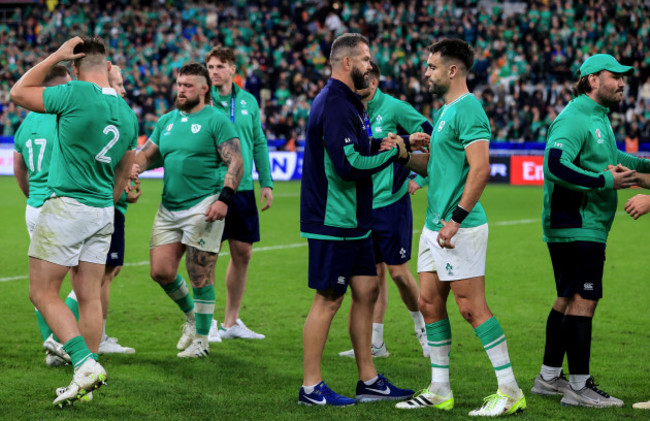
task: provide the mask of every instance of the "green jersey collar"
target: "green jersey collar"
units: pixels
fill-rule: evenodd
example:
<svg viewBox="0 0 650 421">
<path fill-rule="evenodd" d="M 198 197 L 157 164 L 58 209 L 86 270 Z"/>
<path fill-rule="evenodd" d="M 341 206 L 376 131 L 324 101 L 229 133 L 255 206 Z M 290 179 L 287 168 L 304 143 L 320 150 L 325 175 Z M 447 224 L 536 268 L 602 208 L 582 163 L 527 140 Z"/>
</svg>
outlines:
<svg viewBox="0 0 650 421">
<path fill-rule="evenodd" d="M 609 108 L 601 105 L 585 94 L 582 94 L 573 100 L 578 104 L 585 108 L 589 111 L 601 113 L 606 115 L 610 112 Z"/>
</svg>

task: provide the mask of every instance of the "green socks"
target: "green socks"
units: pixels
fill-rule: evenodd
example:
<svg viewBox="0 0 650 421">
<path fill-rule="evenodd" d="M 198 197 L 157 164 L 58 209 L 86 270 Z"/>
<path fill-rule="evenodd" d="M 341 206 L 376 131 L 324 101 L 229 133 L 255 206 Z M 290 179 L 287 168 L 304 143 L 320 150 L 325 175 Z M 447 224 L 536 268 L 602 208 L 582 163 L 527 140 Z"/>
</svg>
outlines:
<svg viewBox="0 0 650 421">
<path fill-rule="evenodd" d="M 213 284 L 200 288 L 193 288 L 195 307 L 196 330 L 196 334 L 200 336 L 208 336 L 215 307 L 215 293 Z"/>
<path fill-rule="evenodd" d="M 189 290 L 184 279 L 179 275 L 177 275 L 176 280 L 170 284 L 162 286 L 162 287 L 170 298 L 175 302 L 184 313 L 191 313 L 194 309 L 194 302 L 192 298 L 189 294 Z"/>
<path fill-rule="evenodd" d="M 93 358 L 96 362 L 98 358 L 97 354 L 91 353 L 84 340 L 82 336 L 78 336 L 71 339 L 63 345 L 64 350 L 68 353 L 72 362 L 74 368 L 76 368 L 85 362 L 89 358 Z"/>
<path fill-rule="evenodd" d="M 481 341 L 495 371 L 500 390 L 503 387 L 509 391 L 518 391 L 518 387 L 514 376 L 509 357 L 505 335 L 497 319 L 494 316 L 475 328 L 475 333 Z"/>
<path fill-rule="evenodd" d="M 432 378 L 431 382 L 436 384 L 449 385 L 449 372 L 450 352 L 452 340 L 452 334 L 449 319 L 445 319 L 426 325 L 427 338 L 430 351 L 430 355 L 432 372 Z"/>
<path fill-rule="evenodd" d="M 36 308 L 35 311 L 38 327 L 44 341 L 54 332 L 50 329 L 41 313 Z M 73 313 L 77 321 L 79 320 L 79 312 L 78 303 L 74 291 L 71 291 L 67 297 L 65 303 L 70 309 Z M 55 335 L 54 338 L 56 341 L 60 341 Z"/>
</svg>

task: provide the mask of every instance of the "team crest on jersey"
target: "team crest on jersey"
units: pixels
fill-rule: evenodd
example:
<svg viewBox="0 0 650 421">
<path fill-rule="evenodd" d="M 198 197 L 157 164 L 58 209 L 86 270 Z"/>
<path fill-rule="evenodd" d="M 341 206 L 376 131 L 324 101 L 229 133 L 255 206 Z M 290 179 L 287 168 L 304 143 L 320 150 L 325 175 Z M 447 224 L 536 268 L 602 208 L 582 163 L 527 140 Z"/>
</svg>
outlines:
<svg viewBox="0 0 650 421">
<path fill-rule="evenodd" d="M 595 133 L 598 140 L 597 143 L 602 144 L 604 140 L 602 138 L 600 130 L 597 128 L 596 127 Z"/>
<path fill-rule="evenodd" d="M 197 124 L 192 124 L 191 129 L 192 133 L 196 134 L 197 133 L 200 131 L 201 127 L 201 125 Z"/>
<path fill-rule="evenodd" d="M 242 99 L 240 102 L 241 106 L 245 106 L 248 104 L 245 102 L 246 101 Z"/>
<path fill-rule="evenodd" d="M 381 115 L 379 115 L 376 117 L 376 121 L 380 123 L 381 121 L 382 123 L 383 119 Z"/>
<path fill-rule="evenodd" d="M 444 119 L 443 121 L 441 121 L 438 127 L 437 131 L 440 132 L 441 132 L 444 127 L 445 123 Z"/>
<path fill-rule="evenodd" d="M 169 124 L 166 128 L 166 133 L 165 131 L 164 135 L 169 135 L 172 129 L 173 125 L 173 123 Z"/>
</svg>

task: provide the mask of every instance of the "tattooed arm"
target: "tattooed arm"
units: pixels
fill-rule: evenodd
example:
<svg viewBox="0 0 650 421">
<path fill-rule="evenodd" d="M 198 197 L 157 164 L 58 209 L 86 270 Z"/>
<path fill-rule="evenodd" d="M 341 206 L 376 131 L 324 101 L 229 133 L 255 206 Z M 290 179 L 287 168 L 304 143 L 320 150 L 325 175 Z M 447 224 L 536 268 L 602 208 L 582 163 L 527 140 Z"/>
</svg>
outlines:
<svg viewBox="0 0 650 421">
<path fill-rule="evenodd" d="M 131 178 L 135 178 L 142 172 L 150 168 L 162 159 L 159 148 L 150 138 L 145 144 L 140 151 L 138 151 L 135 157 L 135 161 L 133 167 Z"/>
<path fill-rule="evenodd" d="M 243 161 L 240 146 L 239 138 L 233 138 L 218 145 L 217 148 L 222 161 L 227 165 L 227 170 L 224 179 L 223 188 L 217 201 L 213 203 L 205 214 L 207 222 L 213 222 L 216 220 L 223 220 L 226 216 L 229 204 L 239 185 L 243 174 Z"/>
<path fill-rule="evenodd" d="M 239 138 L 233 138 L 218 145 L 218 151 L 222 160 L 227 166 L 227 171 L 224 178 L 223 186 L 228 187 L 235 191 L 236 191 L 240 183 L 243 173 L 243 161 L 240 146 Z"/>
</svg>

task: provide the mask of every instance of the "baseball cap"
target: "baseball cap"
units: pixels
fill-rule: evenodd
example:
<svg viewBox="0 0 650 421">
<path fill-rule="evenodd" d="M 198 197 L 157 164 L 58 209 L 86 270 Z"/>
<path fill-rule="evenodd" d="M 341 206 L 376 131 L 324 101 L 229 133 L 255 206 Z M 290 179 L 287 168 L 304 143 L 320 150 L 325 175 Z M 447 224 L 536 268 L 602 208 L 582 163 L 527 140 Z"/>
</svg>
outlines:
<svg viewBox="0 0 650 421">
<path fill-rule="evenodd" d="M 595 54 L 584 61 L 580 68 L 580 76 L 586 76 L 604 70 L 619 74 L 629 74 L 633 73 L 635 69 L 633 67 L 621 65 L 613 56 L 606 54 Z"/>
</svg>

